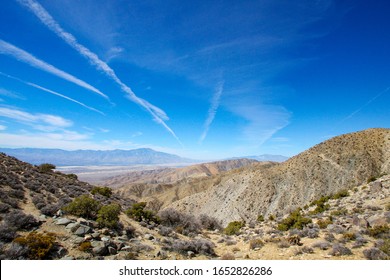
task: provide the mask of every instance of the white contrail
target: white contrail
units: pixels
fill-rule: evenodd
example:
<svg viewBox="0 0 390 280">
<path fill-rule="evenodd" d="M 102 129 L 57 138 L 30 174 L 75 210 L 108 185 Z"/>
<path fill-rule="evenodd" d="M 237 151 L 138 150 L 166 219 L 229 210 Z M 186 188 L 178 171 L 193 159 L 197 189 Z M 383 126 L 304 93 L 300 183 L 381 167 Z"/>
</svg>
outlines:
<svg viewBox="0 0 390 280">
<path fill-rule="evenodd" d="M 211 102 L 211 106 L 209 107 L 208 114 L 207 118 L 204 124 L 204 129 L 202 135 L 200 136 L 199 143 L 202 143 L 206 137 L 209 130 L 209 128 L 214 119 L 218 109 L 220 103 L 220 99 L 223 91 L 224 83 L 222 80 L 221 82 L 219 82 L 217 86 Z"/>
<path fill-rule="evenodd" d="M 33 0 L 16 0 L 21 4 L 25 6 L 33 12 L 41 21 L 45 25 L 72 47 L 81 55 L 87 58 L 89 62 L 104 73 L 118 84 L 123 92 L 127 93 L 127 98 L 142 107 L 150 113 L 155 121 L 160 124 L 170 132 L 177 141 L 182 145 L 179 139 L 173 131 L 164 121 L 168 119 L 167 116 L 163 110 L 136 96 L 132 89 L 122 82 L 111 67 L 107 63 L 103 61 L 94 53 L 84 46 L 77 42 L 76 38 L 71 34 L 65 31 L 46 10 L 46 9 L 37 2 Z"/>
<path fill-rule="evenodd" d="M 31 54 L 11 44 L 0 39 L 0 54 L 3 54 L 11 56 L 22 62 L 23 62 L 33 67 L 52 74 L 75 84 L 96 93 L 101 96 L 108 100 L 109 100 L 108 96 L 107 96 L 97 89 L 89 84 L 77 78 L 72 75 L 61 70 L 37 58 Z"/>
<path fill-rule="evenodd" d="M 25 81 L 19 78 L 0 72 L 0 75 L 13 79 L 30 86 L 37 88 L 41 90 L 60 97 L 75 103 L 80 105 L 90 110 L 94 111 L 103 115 L 105 115 L 104 113 L 96 109 L 85 104 L 67 96 L 54 91 L 38 85 L 31 82 Z"/>
<path fill-rule="evenodd" d="M 385 93 L 389 91 L 390 89 L 390 87 L 389 87 L 382 91 L 367 102 L 361 107 L 342 120 L 341 122 L 343 122 L 351 118 L 362 110 Z"/>
</svg>

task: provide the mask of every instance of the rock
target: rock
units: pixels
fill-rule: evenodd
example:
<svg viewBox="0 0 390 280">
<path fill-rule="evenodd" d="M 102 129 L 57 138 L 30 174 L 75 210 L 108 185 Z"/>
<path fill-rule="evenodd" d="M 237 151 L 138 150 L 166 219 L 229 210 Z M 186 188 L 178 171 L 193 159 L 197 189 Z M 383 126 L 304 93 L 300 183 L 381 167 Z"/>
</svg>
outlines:
<svg viewBox="0 0 390 280">
<path fill-rule="evenodd" d="M 75 260 L 75 257 L 71 256 L 66 256 L 62 258 L 60 259 L 62 260 Z"/>
<path fill-rule="evenodd" d="M 106 242 L 107 242 L 107 243 L 111 241 L 111 238 L 106 236 L 104 236 L 100 238 L 102 240 L 100 241 Z"/>
<path fill-rule="evenodd" d="M 92 232 L 92 237 L 95 239 L 101 238 L 100 237 L 101 234 L 98 232 L 94 232 L 93 234 Z"/>
<path fill-rule="evenodd" d="M 152 240 L 156 238 L 152 235 L 150 234 L 145 234 L 144 238 L 147 240 Z"/>
<path fill-rule="evenodd" d="M 75 232 L 80 226 L 80 224 L 78 223 L 71 223 L 67 225 L 65 229 L 70 232 Z"/>
<path fill-rule="evenodd" d="M 167 252 L 163 250 L 159 250 L 156 255 L 155 257 L 163 259 L 163 260 L 168 258 Z"/>
<path fill-rule="evenodd" d="M 132 251 L 132 247 L 130 246 L 125 246 L 121 248 L 121 251 L 130 252 Z"/>
<path fill-rule="evenodd" d="M 72 220 L 70 220 L 66 218 L 62 218 L 60 219 L 55 223 L 58 225 L 62 225 L 66 226 L 71 223 L 72 223 Z"/>
<path fill-rule="evenodd" d="M 47 219 L 46 215 L 40 215 L 38 219 L 40 223 L 41 222 L 46 222 L 47 220 Z"/>
<path fill-rule="evenodd" d="M 86 235 L 85 234 L 84 239 L 85 241 L 89 241 L 93 240 L 93 239 L 92 235 L 88 235 L 90 234 Z"/>
<path fill-rule="evenodd" d="M 370 183 L 370 192 L 376 193 L 381 191 L 382 189 L 382 183 L 378 181 Z"/>
<path fill-rule="evenodd" d="M 112 255 L 116 255 L 117 253 L 117 249 L 116 249 L 113 247 L 109 246 L 108 249 L 109 254 Z"/>
<path fill-rule="evenodd" d="M 364 228 L 367 228 L 369 224 L 368 224 L 367 220 L 363 218 L 359 218 L 358 216 L 354 216 L 352 222 L 353 225 Z"/>
<path fill-rule="evenodd" d="M 76 235 L 80 236 L 84 236 L 84 235 L 92 232 L 92 229 L 89 227 L 84 225 L 80 225 L 74 233 Z"/>
<path fill-rule="evenodd" d="M 83 237 L 76 236 L 73 241 L 74 244 L 79 245 L 85 241 Z"/>
<path fill-rule="evenodd" d="M 193 258 L 195 255 L 196 254 L 192 251 L 189 251 L 188 250 L 187 255 L 189 258 Z"/>
<path fill-rule="evenodd" d="M 92 249 L 92 253 L 96 256 L 104 256 L 108 254 L 108 250 L 106 246 L 98 246 L 100 247 L 95 247 Z"/>
<path fill-rule="evenodd" d="M 369 217 L 367 220 L 369 224 L 370 227 L 385 225 L 387 224 L 387 218 L 383 216 L 375 215 L 376 216 Z"/>
<path fill-rule="evenodd" d="M 64 213 L 61 209 L 56 212 L 56 216 L 60 216 L 59 217 L 63 215 Z"/>
</svg>

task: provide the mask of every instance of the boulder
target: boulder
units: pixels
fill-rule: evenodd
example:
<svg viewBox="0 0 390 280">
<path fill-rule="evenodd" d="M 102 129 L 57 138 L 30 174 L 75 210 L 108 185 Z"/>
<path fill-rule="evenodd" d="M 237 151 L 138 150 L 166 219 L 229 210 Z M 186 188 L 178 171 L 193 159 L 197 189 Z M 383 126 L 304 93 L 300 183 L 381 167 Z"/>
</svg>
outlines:
<svg viewBox="0 0 390 280">
<path fill-rule="evenodd" d="M 383 187 L 381 182 L 377 181 L 375 182 L 370 183 L 370 192 L 375 193 L 380 192 L 382 190 L 382 186 Z"/>
<path fill-rule="evenodd" d="M 69 232 L 75 232 L 80 226 L 80 224 L 78 223 L 71 223 L 67 225 L 65 229 Z"/>
<path fill-rule="evenodd" d="M 58 220 L 57 220 L 56 224 L 59 225 L 67 226 L 68 224 L 72 223 L 72 220 L 70 220 L 66 218 L 62 218 Z"/>
<path fill-rule="evenodd" d="M 74 233 L 74 234 L 79 236 L 83 236 L 87 234 L 92 232 L 92 229 L 89 227 L 84 225 L 80 225 Z"/>
<path fill-rule="evenodd" d="M 385 216 L 379 215 L 374 215 L 376 216 L 372 216 L 367 219 L 368 222 L 370 227 L 386 225 L 387 223 L 387 218 Z"/>
</svg>

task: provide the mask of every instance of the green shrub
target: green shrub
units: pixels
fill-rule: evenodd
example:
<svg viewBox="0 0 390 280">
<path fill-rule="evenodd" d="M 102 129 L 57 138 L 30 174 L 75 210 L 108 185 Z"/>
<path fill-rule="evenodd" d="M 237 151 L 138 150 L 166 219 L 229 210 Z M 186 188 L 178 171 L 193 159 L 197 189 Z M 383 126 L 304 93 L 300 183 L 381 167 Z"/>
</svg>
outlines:
<svg viewBox="0 0 390 280">
<path fill-rule="evenodd" d="M 25 237 L 19 237 L 13 240 L 14 242 L 20 244 L 28 249 L 27 254 L 28 258 L 34 260 L 45 259 L 54 245 L 55 241 L 55 236 L 53 233 L 43 234 L 34 231 L 30 233 Z"/>
<path fill-rule="evenodd" d="M 384 237 L 389 238 L 390 231 L 390 227 L 386 224 L 386 225 L 375 226 L 375 227 L 369 229 L 369 234 L 371 237 L 378 238 L 382 238 Z"/>
<path fill-rule="evenodd" d="M 119 216 L 121 208 L 118 204 L 109 204 L 111 205 L 106 205 L 100 208 L 97 215 L 97 221 L 100 227 L 116 228 L 118 225 L 119 220 Z"/>
<path fill-rule="evenodd" d="M 245 226 L 245 222 L 239 221 L 232 221 L 234 222 L 230 222 L 226 228 L 224 229 L 224 233 L 227 235 L 238 235 L 241 229 L 241 228 Z"/>
<path fill-rule="evenodd" d="M 257 219 L 257 222 L 264 222 L 265 220 L 263 215 L 259 215 Z"/>
<path fill-rule="evenodd" d="M 76 174 L 70 173 L 71 174 L 66 174 L 66 178 L 67 177 L 74 180 L 78 180 L 78 176 Z"/>
<path fill-rule="evenodd" d="M 334 222 L 331 220 L 333 219 L 329 218 L 324 220 L 321 219 L 317 221 L 317 225 L 322 229 L 328 228 L 326 227 Z"/>
<path fill-rule="evenodd" d="M 332 196 L 332 199 L 338 199 L 346 197 L 350 196 L 349 195 L 348 190 L 342 190 L 338 192 Z"/>
<path fill-rule="evenodd" d="M 278 225 L 278 230 L 285 231 L 286 231 L 293 228 L 297 229 L 301 229 L 308 224 L 312 223 L 312 220 L 303 216 L 302 217 L 301 209 L 299 208 L 294 211 L 286 218 L 281 221 Z"/>
<path fill-rule="evenodd" d="M 322 213 L 330 209 L 330 205 L 326 203 L 329 201 L 330 197 L 328 196 L 324 196 L 317 200 L 312 202 L 311 205 L 312 206 L 316 206 L 315 210 L 311 211 L 310 214 L 317 214 Z"/>
<path fill-rule="evenodd" d="M 346 209 L 337 209 L 339 210 L 335 210 L 331 212 L 331 215 L 334 216 L 343 216 L 347 214 L 348 214 L 348 210 Z"/>
<path fill-rule="evenodd" d="M 86 242 L 82 242 L 79 246 L 79 250 L 83 252 L 91 252 L 92 250 L 92 245 L 90 241 L 84 241 Z"/>
<path fill-rule="evenodd" d="M 141 221 L 158 223 L 159 221 L 158 217 L 153 212 L 149 210 L 145 210 L 146 204 L 146 202 L 140 202 L 132 205 L 132 207 L 127 210 L 126 209 L 126 214 L 130 217 L 136 221 L 140 222 Z"/>
<path fill-rule="evenodd" d="M 374 176 L 372 176 L 367 179 L 367 183 L 370 183 L 375 181 L 378 179 Z"/>
<path fill-rule="evenodd" d="M 96 195 L 94 194 L 99 194 L 103 196 L 108 197 L 108 198 L 111 197 L 112 193 L 112 189 L 108 187 L 95 187 L 91 190 L 91 194 Z"/>
<path fill-rule="evenodd" d="M 82 196 L 75 198 L 72 202 L 67 205 L 63 207 L 63 210 L 68 213 L 73 215 L 89 219 L 95 219 L 97 214 L 97 213 L 101 207 L 100 203 L 87 195 L 82 195 Z"/>
<path fill-rule="evenodd" d="M 275 221 L 275 219 L 276 219 L 274 215 L 270 214 L 272 215 L 269 215 L 268 220 L 271 221 Z"/>
<path fill-rule="evenodd" d="M 40 165 L 39 164 L 38 168 L 40 172 L 44 173 L 48 173 L 54 171 L 52 170 L 56 168 L 56 166 L 55 165 L 48 163 L 44 163 Z"/>
</svg>

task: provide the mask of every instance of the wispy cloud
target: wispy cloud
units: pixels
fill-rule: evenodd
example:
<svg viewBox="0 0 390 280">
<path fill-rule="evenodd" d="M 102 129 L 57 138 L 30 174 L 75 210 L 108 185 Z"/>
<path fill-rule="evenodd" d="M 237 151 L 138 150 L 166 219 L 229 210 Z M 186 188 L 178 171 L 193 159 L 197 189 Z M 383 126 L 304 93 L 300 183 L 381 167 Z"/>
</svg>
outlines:
<svg viewBox="0 0 390 280">
<path fill-rule="evenodd" d="M 25 84 L 36 88 L 51 94 L 65 99 L 80 105 L 90 110 L 94 111 L 103 115 L 105 115 L 104 113 L 92 107 L 88 106 L 83 103 L 76 100 L 67 96 L 54 91 L 38 85 L 21 79 L 4 73 L 0 72 L 0 75 L 13 79 Z M 0 96 L 1 94 L 1 88 L 0 90 Z"/>
<path fill-rule="evenodd" d="M 45 127 L 49 126 L 55 129 L 63 129 L 72 126 L 73 122 L 62 117 L 54 115 L 37 113 L 35 114 L 23 111 L 19 109 L 13 108 L 4 107 L 0 107 L 0 116 L 20 122 L 25 123 L 39 129 Z"/>
<path fill-rule="evenodd" d="M 143 108 L 151 114 L 155 122 L 161 125 L 182 145 L 181 142 L 175 133 L 163 120 L 167 120 L 167 116 L 163 110 L 136 96 L 132 89 L 120 80 L 113 69 L 105 62 L 100 59 L 97 55 L 81 44 L 77 40 L 73 35 L 65 31 L 44 8 L 37 2 L 33 0 L 18 0 L 19 3 L 25 6 L 35 14 L 41 21 L 45 25 L 68 44 L 72 47 L 81 55 L 88 59 L 88 62 L 104 73 L 118 84 L 122 91 L 127 94 L 127 98 Z"/>
<path fill-rule="evenodd" d="M 6 90 L 8 89 L 0 88 L 0 95 L 6 97 L 18 99 L 24 99 L 21 95 L 12 91 Z M 1 71 L 0 74 L 2 74 Z"/>
<path fill-rule="evenodd" d="M 7 128 L 7 127 L 3 125 L 0 125 L 0 131 L 8 129 Z"/>
<path fill-rule="evenodd" d="M 224 85 L 224 81 L 220 81 L 222 82 L 219 82 L 214 93 L 213 97 L 211 101 L 211 106 L 209 107 L 208 114 L 206 120 L 204 124 L 204 128 L 203 132 L 200 137 L 199 142 L 199 143 L 203 143 L 208 133 L 210 126 L 212 123 L 214 119 L 218 109 L 220 103 L 220 99 L 222 94 Z"/>
<path fill-rule="evenodd" d="M 387 88 L 379 93 L 368 101 L 361 107 L 353 112 L 341 121 L 342 122 L 346 121 L 346 120 L 350 119 L 365 108 L 366 107 L 370 105 L 373 102 L 384 94 L 390 91 L 390 87 Z"/>
<path fill-rule="evenodd" d="M 0 54 L 8 55 L 13 57 L 18 60 L 27 64 L 33 67 L 49 73 L 56 76 L 75 84 L 86 89 L 98 94 L 108 100 L 109 100 L 108 96 L 103 93 L 91 85 L 79 79 L 72 75 L 57 68 L 52 65 L 45 62 L 37 58 L 31 54 L 11 44 L 0 39 Z"/>
</svg>

